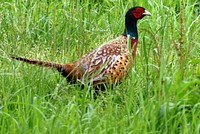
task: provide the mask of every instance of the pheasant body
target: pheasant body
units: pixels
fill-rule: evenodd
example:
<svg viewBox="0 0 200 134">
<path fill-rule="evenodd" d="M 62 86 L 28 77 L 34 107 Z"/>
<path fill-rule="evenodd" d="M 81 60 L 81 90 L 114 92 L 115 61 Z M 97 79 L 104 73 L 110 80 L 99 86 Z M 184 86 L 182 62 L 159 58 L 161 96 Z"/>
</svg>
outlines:
<svg viewBox="0 0 200 134">
<path fill-rule="evenodd" d="M 81 80 L 83 82 L 86 80 L 94 84 L 94 85 L 98 85 L 106 82 L 111 83 L 115 83 L 121 81 L 123 77 L 127 76 L 130 69 L 133 63 L 133 60 L 135 56 L 138 42 L 137 28 L 136 25 L 137 20 L 142 18 L 146 15 L 150 15 L 151 14 L 141 7 L 136 7 L 129 9 L 126 15 L 125 23 L 126 27 L 123 34 L 111 41 L 106 43 L 95 49 L 86 54 L 77 60 L 73 62 L 65 64 L 61 64 L 50 62 L 42 61 L 31 59 L 29 59 L 17 56 L 12 56 L 12 58 L 26 62 L 31 64 L 35 64 L 46 67 L 56 68 L 63 76 L 67 78 L 67 80 L 73 82 L 77 82 L 77 80 Z M 132 37 L 127 38 L 128 33 Z M 128 46 L 129 44 L 130 41 L 130 47 Z"/>
</svg>

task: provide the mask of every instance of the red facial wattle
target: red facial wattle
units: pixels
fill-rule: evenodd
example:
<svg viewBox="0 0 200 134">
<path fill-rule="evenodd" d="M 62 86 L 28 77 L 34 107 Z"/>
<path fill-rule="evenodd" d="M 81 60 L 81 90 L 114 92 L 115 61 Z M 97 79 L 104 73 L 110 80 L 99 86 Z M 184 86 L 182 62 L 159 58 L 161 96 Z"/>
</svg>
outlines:
<svg viewBox="0 0 200 134">
<path fill-rule="evenodd" d="M 136 19 L 138 19 L 142 18 L 142 13 L 144 13 L 144 9 L 142 8 L 136 8 L 136 9 L 132 11 L 133 15 Z"/>
</svg>

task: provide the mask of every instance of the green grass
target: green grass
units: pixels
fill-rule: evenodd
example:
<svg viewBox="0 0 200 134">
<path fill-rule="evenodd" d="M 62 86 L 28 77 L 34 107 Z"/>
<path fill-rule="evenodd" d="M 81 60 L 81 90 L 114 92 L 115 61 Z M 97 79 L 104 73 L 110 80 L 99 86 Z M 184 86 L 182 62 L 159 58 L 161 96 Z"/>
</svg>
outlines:
<svg viewBox="0 0 200 134">
<path fill-rule="evenodd" d="M 200 131 L 200 43 L 200 4 L 198 0 L 185 0 L 183 4 L 179 1 L 161 1 L 157 0 L 153 1 L 135 1 L 129 0 L 125 2 L 121 0 L 114 0 L 110 1 L 104 0 L 88 0 L 84 2 L 77 2 L 72 0 L 62 1 L 45 1 L 39 0 L 31 1 L 13 0 L 0 2 L 0 131 L 2 134 L 7 133 L 107 133 L 132 133 L 136 134 L 153 133 L 179 133 L 198 134 Z M 54 70 L 34 66 L 10 59 L 8 54 L 11 54 L 62 63 L 73 61 L 85 53 L 105 42 L 118 36 L 124 29 L 124 16 L 128 8 L 137 5 L 143 6 L 152 13 L 152 17 L 146 17 L 138 22 L 139 38 L 139 45 L 135 62 L 129 77 L 113 89 L 108 89 L 105 95 L 101 95 L 94 99 L 92 94 L 93 88 L 89 86 L 81 90 L 80 84 L 71 85 Z M 183 16 L 183 20 L 180 24 L 180 16 Z"/>
</svg>

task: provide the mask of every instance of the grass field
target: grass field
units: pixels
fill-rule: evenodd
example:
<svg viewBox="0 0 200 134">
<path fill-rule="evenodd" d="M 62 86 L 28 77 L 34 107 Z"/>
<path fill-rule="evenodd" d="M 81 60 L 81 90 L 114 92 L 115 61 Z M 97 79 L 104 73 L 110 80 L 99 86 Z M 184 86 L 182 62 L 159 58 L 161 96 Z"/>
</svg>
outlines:
<svg viewBox="0 0 200 134">
<path fill-rule="evenodd" d="M 123 134 L 128 133 L 138 134 L 153 133 L 167 133 L 198 134 L 200 131 L 200 2 L 197 0 L 183 0 L 177 1 L 171 0 L 165 1 L 153 0 L 139 1 L 127 0 L 126 2 L 122 0 L 87 0 L 78 2 L 74 0 L 58 0 L 52 1 L 34 0 L 36 1 L 14 0 L 10 1 L 2 0 L 0 3 L 0 134 L 11 133 L 69 133 L 119 133 Z M 92 92 L 94 89 L 88 85 L 82 90 L 79 84 L 71 85 L 57 71 L 30 65 L 9 58 L 9 54 L 62 63 L 73 61 L 87 52 L 103 43 L 108 41 L 116 37 L 124 31 L 124 15 L 129 8 L 137 5 L 142 6 L 152 13 L 152 17 L 146 17 L 138 22 L 139 40 L 137 55 L 129 77 L 113 89 L 108 89 L 104 95 L 99 95 L 95 100 Z"/>
</svg>

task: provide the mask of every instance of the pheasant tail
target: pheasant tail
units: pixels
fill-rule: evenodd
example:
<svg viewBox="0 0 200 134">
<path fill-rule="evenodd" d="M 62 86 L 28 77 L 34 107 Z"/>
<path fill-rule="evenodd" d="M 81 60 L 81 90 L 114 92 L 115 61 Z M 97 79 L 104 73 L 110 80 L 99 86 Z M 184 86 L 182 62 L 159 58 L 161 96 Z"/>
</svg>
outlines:
<svg viewBox="0 0 200 134">
<path fill-rule="evenodd" d="M 54 68 L 58 70 L 60 72 L 64 69 L 64 65 L 63 64 L 59 64 L 57 63 L 44 61 L 32 59 L 21 57 L 19 56 L 15 56 L 11 55 L 11 58 L 21 61 L 31 64 L 35 64 L 43 67 L 47 67 Z"/>
</svg>

